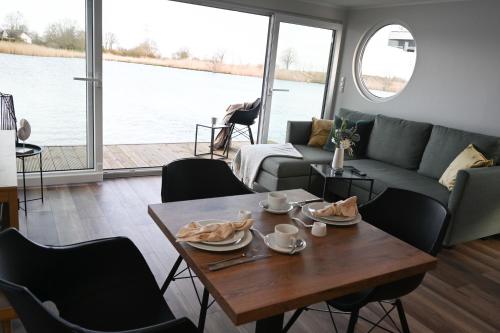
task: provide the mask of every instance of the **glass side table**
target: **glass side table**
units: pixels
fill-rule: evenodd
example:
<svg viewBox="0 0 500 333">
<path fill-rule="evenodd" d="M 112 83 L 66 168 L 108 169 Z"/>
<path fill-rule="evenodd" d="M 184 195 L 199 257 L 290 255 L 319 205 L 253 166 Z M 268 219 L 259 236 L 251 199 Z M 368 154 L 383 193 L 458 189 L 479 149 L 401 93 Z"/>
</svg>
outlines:
<svg viewBox="0 0 500 333">
<path fill-rule="evenodd" d="M 354 167 L 345 166 L 342 174 L 336 174 L 330 164 L 310 164 L 309 176 L 308 183 L 308 188 L 310 191 L 311 183 L 311 179 L 313 171 L 321 175 L 324 179 L 322 197 L 325 198 L 326 191 L 330 182 L 339 180 L 343 181 L 347 181 L 349 183 L 347 197 L 351 196 L 350 195 L 353 181 L 366 181 L 370 182 L 369 199 L 370 201 L 373 193 L 374 179 L 367 176 L 362 176 L 354 172 Z"/>
<path fill-rule="evenodd" d="M 229 125 L 219 124 L 196 124 L 195 139 L 194 152 L 194 156 L 196 156 L 211 155 L 211 159 L 213 159 L 215 155 L 216 156 L 221 157 L 221 159 L 227 159 L 229 154 L 229 149 L 227 149 L 226 154 L 220 154 L 214 153 L 214 149 L 213 148 L 215 136 L 215 131 L 218 130 L 231 127 Z M 208 153 L 197 154 L 198 135 L 198 131 L 199 127 L 210 129 L 211 133 L 210 146 L 210 152 Z M 230 136 L 227 140 L 231 140 Z M 228 143 L 225 144 L 229 144 L 229 141 Z"/>
<path fill-rule="evenodd" d="M 39 146 L 31 144 L 26 144 L 16 143 L 16 157 L 21 160 L 22 164 L 23 191 L 23 200 L 20 200 L 19 203 L 23 203 L 24 205 L 25 216 L 27 216 L 27 202 L 30 201 L 41 200 L 43 204 L 44 199 L 43 194 L 43 174 L 42 157 L 43 149 Z M 25 158 L 39 155 L 39 166 L 40 182 L 40 186 L 41 196 L 38 198 L 27 199 L 26 186 L 26 181 L 25 174 L 26 176 L 25 165 Z"/>
</svg>

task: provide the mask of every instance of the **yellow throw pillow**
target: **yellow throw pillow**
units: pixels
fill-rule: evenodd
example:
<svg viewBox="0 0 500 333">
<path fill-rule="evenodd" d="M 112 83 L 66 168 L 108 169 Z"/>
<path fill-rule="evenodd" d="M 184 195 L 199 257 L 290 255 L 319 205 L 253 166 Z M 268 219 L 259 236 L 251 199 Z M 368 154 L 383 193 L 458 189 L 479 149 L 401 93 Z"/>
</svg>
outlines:
<svg viewBox="0 0 500 333">
<path fill-rule="evenodd" d="M 456 182 L 457 175 L 459 170 L 471 168 L 486 167 L 494 166 L 492 165 L 494 164 L 493 160 L 489 160 L 481 153 L 471 144 L 457 156 L 445 171 L 438 182 L 446 187 L 451 191 L 454 187 Z"/>
<path fill-rule="evenodd" d="M 322 119 L 318 119 L 313 117 L 312 122 L 311 135 L 308 142 L 308 146 L 322 147 L 325 145 L 329 135 L 333 126 L 333 120 Z"/>
</svg>

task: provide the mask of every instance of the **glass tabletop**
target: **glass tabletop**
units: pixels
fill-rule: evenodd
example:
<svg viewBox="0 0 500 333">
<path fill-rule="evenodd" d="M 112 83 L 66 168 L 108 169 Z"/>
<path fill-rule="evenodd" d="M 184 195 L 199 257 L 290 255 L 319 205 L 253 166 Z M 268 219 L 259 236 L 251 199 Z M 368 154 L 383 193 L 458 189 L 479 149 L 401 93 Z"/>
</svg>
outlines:
<svg viewBox="0 0 500 333">
<path fill-rule="evenodd" d="M 311 164 L 311 168 L 312 168 L 322 175 L 322 176 L 326 178 L 349 179 L 370 180 L 374 180 L 367 176 L 362 176 L 358 174 L 353 172 L 355 167 L 349 166 L 344 166 L 344 170 L 343 170 L 342 174 L 336 174 L 330 164 Z"/>
</svg>

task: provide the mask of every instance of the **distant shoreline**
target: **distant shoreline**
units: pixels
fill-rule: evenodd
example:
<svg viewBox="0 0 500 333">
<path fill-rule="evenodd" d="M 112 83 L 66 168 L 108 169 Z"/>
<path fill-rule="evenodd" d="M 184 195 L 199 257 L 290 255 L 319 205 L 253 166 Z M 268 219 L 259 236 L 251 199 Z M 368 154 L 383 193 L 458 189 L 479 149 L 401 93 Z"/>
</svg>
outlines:
<svg viewBox="0 0 500 333">
<path fill-rule="evenodd" d="M 110 53 L 103 53 L 104 60 L 166 67 L 226 74 L 243 76 L 258 77 L 263 77 L 263 65 L 236 65 L 221 63 L 214 63 L 208 60 L 190 59 L 179 59 L 161 58 L 139 57 L 123 56 Z M 18 55 L 42 57 L 81 58 L 85 58 L 85 53 L 78 51 L 52 48 L 44 46 L 38 45 L 13 42 L 0 41 L 0 53 Z M 325 73 L 319 72 L 301 71 L 277 69 L 276 74 L 277 79 L 282 80 L 323 84 L 325 83 Z"/>
</svg>

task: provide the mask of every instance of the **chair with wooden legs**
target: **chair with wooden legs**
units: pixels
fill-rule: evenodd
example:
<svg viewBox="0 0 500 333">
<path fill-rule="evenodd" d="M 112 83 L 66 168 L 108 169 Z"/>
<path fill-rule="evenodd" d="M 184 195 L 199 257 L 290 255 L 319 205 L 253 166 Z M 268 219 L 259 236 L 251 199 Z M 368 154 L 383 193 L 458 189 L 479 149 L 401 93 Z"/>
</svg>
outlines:
<svg viewBox="0 0 500 333">
<path fill-rule="evenodd" d="M 399 189 L 389 188 L 375 199 L 360 208 L 360 212 L 365 221 L 435 257 L 441 248 L 444 235 L 448 225 L 450 215 L 446 207 L 435 199 L 415 192 Z M 347 332 L 353 333 L 358 319 L 364 320 L 373 325 L 372 329 L 378 327 L 389 332 L 393 331 L 381 325 L 382 321 L 387 318 L 399 332 L 410 333 L 402 302 L 400 298 L 416 289 L 423 279 L 425 274 L 418 275 L 328 301 L 326 302 L 327 310 L 318 310 L 329 313 L 335 332 L 338 332 L 333 316 L 334 313 L 349 314 L 350 316 Z M 375 322 L 361 316 L 360 311 L 366 304 L 377 302 L 384 313 L 381 319 Z M 315 310 L 306 308 L 296 310 L 282 332 L 288 331 L 304 310 Z M 390 316 L 391 312 L 396 309 L 398 313 L 401 326 L 401 331 Z"/>
</svg>

